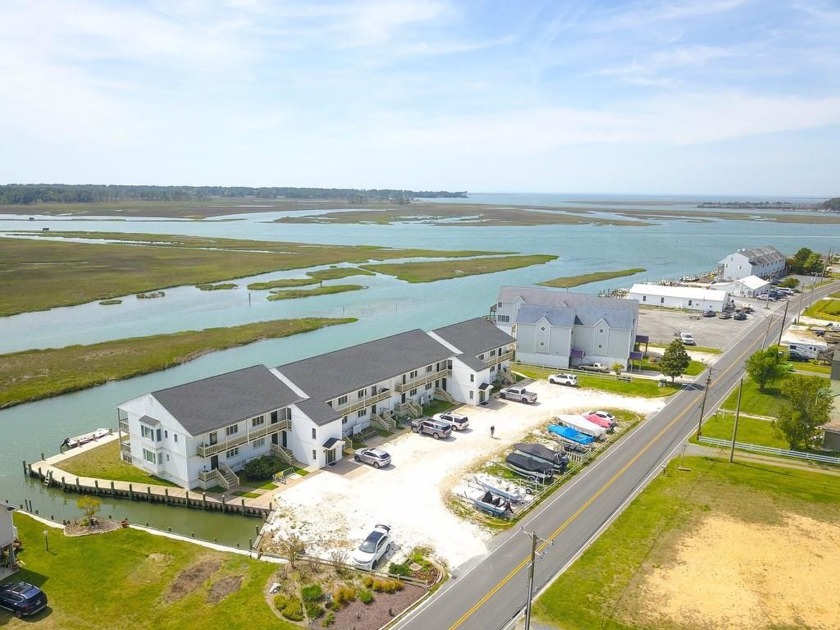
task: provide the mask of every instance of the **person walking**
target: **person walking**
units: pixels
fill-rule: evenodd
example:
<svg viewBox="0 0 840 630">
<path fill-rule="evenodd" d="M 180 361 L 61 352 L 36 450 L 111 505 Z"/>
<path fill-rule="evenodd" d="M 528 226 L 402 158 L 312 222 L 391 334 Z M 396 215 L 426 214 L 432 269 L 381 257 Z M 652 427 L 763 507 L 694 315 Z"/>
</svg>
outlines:
<svg viewBox="0 0 840 630">
<path fill-rule="evenodd" d="M 495 425 L 491 425 L 490 430 L 491 439 L 494 438 L 495 429 Z"/>
</svg>

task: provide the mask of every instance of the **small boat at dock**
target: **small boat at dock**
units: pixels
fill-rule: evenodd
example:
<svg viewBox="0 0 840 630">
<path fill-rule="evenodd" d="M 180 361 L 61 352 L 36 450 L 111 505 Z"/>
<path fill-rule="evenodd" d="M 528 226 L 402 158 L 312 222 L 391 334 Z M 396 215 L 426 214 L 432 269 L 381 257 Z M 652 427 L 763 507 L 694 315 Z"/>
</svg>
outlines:
<svg viewBox="0 0 840 630">
<path fill-rule="evenodd" d="M 95 441 L 110 434 L 110 430 L 106 428 L 98 428 L 91 432 L 77 436 L 65 438 L 65 439 L 61 446 L 62 451 L 78 447 Z"/>
</svg>

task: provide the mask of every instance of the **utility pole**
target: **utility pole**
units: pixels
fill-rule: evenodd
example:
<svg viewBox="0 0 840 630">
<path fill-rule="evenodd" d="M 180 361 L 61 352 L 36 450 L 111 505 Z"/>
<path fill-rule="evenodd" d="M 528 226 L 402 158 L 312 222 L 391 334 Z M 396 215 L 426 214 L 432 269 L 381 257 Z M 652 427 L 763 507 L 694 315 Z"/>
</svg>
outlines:
<svg viewBox="0 0 840 630">
<path fill-rule="evenodd" d="M 734 423 L 730 453 L 729 463 L 732 463 L 734 458 L 734 451 L 739 419 L 743 382 L 743 376 L 739 382 L 739 388 Z"/>
<path fill-rule="evenodd" d="M 789 301 L 786 300 L 785 304 L 785 308 L 781 323 L 778 341 L 777 345 L 781 346 L 782 337 L 785 326 L 788 309 L 789 305 Z"/>
<path fill-rule="evenodd" d="M 519 530 L 531 537 L 531 549 L 530 562 L 528 574 L 528 588 L 525 613 L 525 630 L 530 630 L 531 613 L 534 587 L 534 579 L 535 563 L 537 552 L 537 545 L 539 541 L 547 542 L 538 537 L 536 533 L 522 529 Z"/>
<path fill-rule="evenodd" d="M 708 391 L 710 386 L 712 375 L 712 370 L 711 366 L 708 370 L 704 391 L 700 409 L 700 414 L 698 422 L 697 432 L 696 437 L 699 442 L 701 435 L 701 428 L 704 414 Z"/>
</svg>

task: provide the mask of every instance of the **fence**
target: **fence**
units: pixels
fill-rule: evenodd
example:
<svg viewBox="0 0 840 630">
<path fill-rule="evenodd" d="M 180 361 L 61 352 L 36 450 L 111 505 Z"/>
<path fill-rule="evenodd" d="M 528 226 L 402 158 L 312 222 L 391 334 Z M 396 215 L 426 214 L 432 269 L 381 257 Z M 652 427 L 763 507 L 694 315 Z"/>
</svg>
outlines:
<svg viewBox="0 0 840 630">
<path fill-rule="evenodd" d="M 786 457 L 836 465 L 840 465 L 840 457 L 832 456 L 774 448 L 760 445 L 739 442 L 735 441 L 735 448 L 739 450 L 780 457 Z M 701 444 L 729 448 L 733 445 L 731 440 L 715 438 L 710 438 L 701 436 L 699 440 Z"/>
</svg>

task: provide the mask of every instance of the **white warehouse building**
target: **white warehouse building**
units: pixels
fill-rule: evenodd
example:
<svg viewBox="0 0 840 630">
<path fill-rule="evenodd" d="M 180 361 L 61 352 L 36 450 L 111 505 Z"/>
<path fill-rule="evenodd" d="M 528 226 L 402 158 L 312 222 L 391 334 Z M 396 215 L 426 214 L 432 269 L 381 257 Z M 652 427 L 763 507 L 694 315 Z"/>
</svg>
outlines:
<svg viewBox="0 0 840 630">
<path fill-rule="evenodd" d="M 730 302 L 730 297 L 727 291 L 700 288 L 696 287 L 672 286 L 653 284 L 635 283 L 628 293 L 627 299 L 637 300 L 642 305 L 703 311 L 707 310 L 722 311 Z"/>
</svg>

